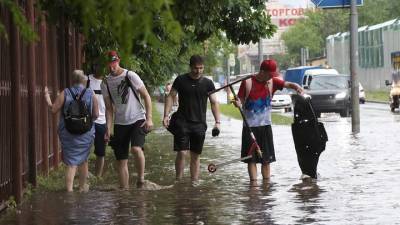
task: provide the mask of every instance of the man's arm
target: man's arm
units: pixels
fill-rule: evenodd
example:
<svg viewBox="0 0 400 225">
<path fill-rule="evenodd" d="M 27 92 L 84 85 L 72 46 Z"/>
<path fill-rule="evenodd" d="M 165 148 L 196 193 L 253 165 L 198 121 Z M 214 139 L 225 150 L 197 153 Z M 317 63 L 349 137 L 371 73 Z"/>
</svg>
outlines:
<svg viewBox="0 0 400 225">
<path fill-rule="evenodd" d="M 209 98 L 210 99 L 211 107 L 212 112 L 215 120 L 215 126 L 213 127 L 216 127 L 220 128 L 220 115 L 219 104 L 217 100 L 216 94 L 214 93 L 215 94 L 211 94 Z"/>
<path fill-rule="evenodd" d="M 237 94 L 237 99 L 233 99 L 235 100 L 231 103 L 233 103 L 235 107 L 240 108 L 242 108 L 242 105 L 245 101 L 246 84 L 246 79 L 245 81 L 242 81 L 240 85 L 239 90 Z"/>
<path fill-rule="evenodd" d="M 94 92 L 91 92 L 94 94 L 92 95 L 93 97 L 92 115 L 92 119 L 95 120 L 98 118 L 99 114 L 98 100 L 97 97 Z"/>
<path fill-rule="evenodd" d="M 168 127 L 169 123 L 169 115 L 172 109 L 173 101 L 176 97 L 177 95 L 177 91 L 173 88 L 171 88 L 171 89 L 165 100 L 164 108 L 163 125 L 166 127 Z"/>
<path fill-rule="evenodd" d="M 152 115 L 152 103 L 151 98 L 145 86 L 142 86 L 142 87 L 138 89 L 138 91 L 142 97 L 144 101 L 145 105 L 146 115 L 146 120 L 144 124 L 146 130 L 149 131 L 151 130 L 153 126 Z"/>
<path fill-rule="evenodd" d="M 299 94 L 301 95 L 305 93 L 304 92 L 303 88 L 300 87 L 297 83 L 289 82 L 286 81 L 284 84 L 284 87 L 289 88 L 294 90 Z"/>
<path fill-rule="evenodd" d="M 114 111 L 113 109 L 113 105 L 109 96 L 108 95 L 106 96 L 103 95 L 104 100 L 106 109 L 105 113 L 106 121 L 106 125 L 107 127 L 104 139 L 107 143 L 109 140 L 109 136 L 110 138 L 112 128 L 113 116 Z"/>
</svg>

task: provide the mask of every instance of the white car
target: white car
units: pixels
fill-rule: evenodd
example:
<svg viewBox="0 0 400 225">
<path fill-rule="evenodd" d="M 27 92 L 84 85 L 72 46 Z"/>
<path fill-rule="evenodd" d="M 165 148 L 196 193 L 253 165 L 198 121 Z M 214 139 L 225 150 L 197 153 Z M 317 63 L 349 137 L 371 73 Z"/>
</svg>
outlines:
<svg viewBox="0 0 400 225">
<path fill-rule="evenodd" d="M 275 109 L 284 109 L 285 112 L 289 112 L 292 111 L 292 100 L 290 94 L 287 90 L 288 89 L 285 89 L 281 90 L 277 90 L 274 95 L 272 99 L 272 108 Z"/>
</svg>

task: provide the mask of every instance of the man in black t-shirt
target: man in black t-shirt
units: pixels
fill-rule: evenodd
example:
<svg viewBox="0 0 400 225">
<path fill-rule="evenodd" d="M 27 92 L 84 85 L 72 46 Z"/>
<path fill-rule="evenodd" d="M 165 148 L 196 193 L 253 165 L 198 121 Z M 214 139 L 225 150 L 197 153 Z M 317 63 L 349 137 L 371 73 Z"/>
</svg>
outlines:
<svg viewBox="0 0 400 225">
<path fill-rule="evenodd" d="M 211 108 L 215 121 L 215 127 L 219 129 L 220 125 L 220 115 L 218 103 L 215 94 L 208 96 L 208 92 L 215 90 L 214 84 L 210 79 L 203 77 L 204 65 L 202 57 L 194 54 L 190 59 L 190 66 L 191 72 L 177 77 L 174 82 L 171 90 L 166 99 L 164 110 L 163 126 L 168 127 L 169 125 L 169 117 L 172 107 L 173 100 L 179 93 L 179 104 L 177 112 L 179 119 L 183 121 L 184 126 L 183 133 L 174 135 L 174 149 L 177 153 L 175 162 L 176 178 L 179 181 L 183 176 L 185 156 L 190 149 L 191 160 L 190 163 L 190 172 L 192 181 L 196 182 L 199 178 L 200 162 L 199 157 L 202 151 L 207 126 L 206 121 L 207 99 L 210 98 Z"/>
</svg>

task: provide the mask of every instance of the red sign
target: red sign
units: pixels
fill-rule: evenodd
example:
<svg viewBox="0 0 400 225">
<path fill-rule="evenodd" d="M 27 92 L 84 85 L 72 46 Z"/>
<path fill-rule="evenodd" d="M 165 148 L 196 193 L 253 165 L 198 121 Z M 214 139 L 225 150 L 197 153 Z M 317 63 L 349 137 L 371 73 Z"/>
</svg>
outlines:
<svg viewBox="0 0 400 225">
<path fill-rule="evenodd" d="M 290 26 L 294 25 L 297 20 L 298 19 L 279 19 L 279 23 L 278 26 L 281 27 Z"/>
<path fill-rule="evenodd" d="M 295 16 L 300 17 L 304 16 L 305 9 L 303 8 L 277 8 L 273 9 L 268 9 L 266 10 L 268 15 L 271 15 L 271 17 L 280 17 Z"/>
</svg>

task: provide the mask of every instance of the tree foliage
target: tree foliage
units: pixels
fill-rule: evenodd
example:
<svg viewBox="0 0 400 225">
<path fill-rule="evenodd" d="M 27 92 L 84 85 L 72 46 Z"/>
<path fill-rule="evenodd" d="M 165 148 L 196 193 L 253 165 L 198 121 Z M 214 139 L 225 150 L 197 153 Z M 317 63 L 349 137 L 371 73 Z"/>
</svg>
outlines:
<svg viewBox="0 0 400 225">
<path fill-rule="evenodd" d="M 196 40 L 203 41 L 207 39 L 218 30 L 223 30 L 226 34 L 227 38 L 235 44 L 247 44 L 251 42 L 257 42 L 262 37 L 271 37 L 276 30 L 276 26 L 271 23 L 270 17 L 267 17 L 264 12 L 265 8 L 265 0 L 176 0 L 173 9 L 174 15 L 186 31 L 193 32 L 196 38 Z"/>
<path fill-rule="evenodd" d="M 116 1 L 102 0 L 39 0 L 41 9 L 47 12 L 48 18 L 52 22 L 65 21 L 71 22 L 86 36 L 93 35 L 100 39 L 98 42 L 104 48 L 119 46 L 120 52 L 123 56 L 130 55 L 133 47 L 137 42 L 144 42 L 155 45 L 160 43 L 162 38 L 155 29 L 162 28 L 164 33 L 173 34 L 168 38 L 177 41 L 181 33 L 179 23 L 173 17 L 170 7 L 170 1 L 160 0 L 154 0 L 150 1 L 144 0 L 120 0 Z M 106 33 L 107 37 L 99 37 Z M 110 42 L 115 42 L 110 46 Z"/>
<path fill-rule="evenodd" d="M 46 12 L 47 20 L 55 23 L 70 22 L 84 34 L 86 42 L 85 50 L 88 62 L 102 62 L 103 64 L 105 52 L 111 49 L 117 49 L 122 57 L 122 61 L 126 66 L 139 72 L 146 83 L 155 85 L 167 79 L 173 74 L 187 70 L 189 56 L 194 53 L 206 55 L 206 69 L 221 63 L 219 57 L 224 56 L 224 51 L 229 51 L 232 44 L 256 42 L 262 37 L 271 37 L 276 30 L 270 19 L 264 12 L 266 0 L 116 0 L 112 1 L 106 0 L 38 0 L 38 7 Z M 11 0 L 0 0 L 2 3 Z M 227 47 L 227 50 L 220 49 Z"/>
<path fill-rule="evenodd" d="M 325 39 L 328 35 L 336 33 L 348 27 L 349 21 L 349 15 L 341 9 L 333 9 L 329 10 L 319 10 L 306 12 L 306 18 L 300 21 L 281 36 L 284 41 L 292 62 L 296 65 L 300 62 L 300 48 L 308 48 L 310 58 L 316 57 L 322 55 L 322 52 L 325 46 Z"/>
<path fill-rule="evenodd" d="M 358 8 L 358 12 L 359 26 L 372 25 L 384 22 L 393 19 L 400 18 L 400 1 L 396 0 L 364 0 L 364 5 Z"/>
<path fill-rule="evenodd" d="M 30 41 L 34 41 L 38 40 L 38 36 L 37 35 L 33 30 L 33 29 L 28 23 L 26 18 L 21 10 L 14 0 L 0 0 L 0 6 L 3 7 L 7 8 L 10 12 L 14 23 L 19 29 L 22 36 L 24 40 Z M 8 35 L 5 28 L 4 24 L 0 21 L 0 37 L 3 36 L 7 41 L 8 39 Z"/>
</svg>

